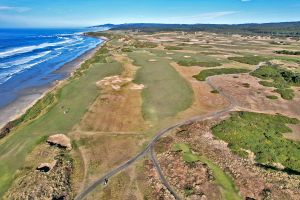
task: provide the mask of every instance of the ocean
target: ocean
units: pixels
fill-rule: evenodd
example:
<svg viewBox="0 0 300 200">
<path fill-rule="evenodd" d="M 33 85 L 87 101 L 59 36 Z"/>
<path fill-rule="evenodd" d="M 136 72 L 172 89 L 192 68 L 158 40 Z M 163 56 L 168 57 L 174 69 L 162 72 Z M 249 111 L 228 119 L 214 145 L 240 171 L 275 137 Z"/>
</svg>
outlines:
<svg viewBox="0 0 300 200">
<path fill-rule="evenodd" d="M 83 36 L 82 33 L 88 30 L 84 29 L 0 29 L 0 110 L 12 103 L 16 101 L 27 93 L 32 93 L 35 89 L 48 87 L 53 84 L 56 80 L 61 80 L 67 77 L 68 73 L 59 70 L 60 68 L 69 62 L 75 59 L 89 50 L 95 47 L 103 41 L 100 39 Z"/>
</svg>

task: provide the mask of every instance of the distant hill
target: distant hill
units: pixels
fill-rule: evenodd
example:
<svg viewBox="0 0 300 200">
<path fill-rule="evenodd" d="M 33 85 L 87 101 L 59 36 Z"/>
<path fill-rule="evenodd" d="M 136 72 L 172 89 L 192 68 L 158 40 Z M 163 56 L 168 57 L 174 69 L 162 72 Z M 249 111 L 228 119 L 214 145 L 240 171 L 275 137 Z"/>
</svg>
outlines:
<svg viewBox="0 0 300 200">
<path fill-rule="evenodd" d="M 218 33 L 239 34 L 246 34 L 253 35 L 251 34 L 258 35 L 264 35 L 285 36 L 300 37 L 300 22 L 282 22 L 278 23 L 268 23 L 258 24 L 254 23 L 248 24 L 224 25 L 226 24 L 170 24 L 148 23 L 143 23 L 121 24 L 106 24 L 93 27 L 105 27 L 114 30 L 137 30 L 147 32 L 172 31 L 205 31 Z"/>
</svg>

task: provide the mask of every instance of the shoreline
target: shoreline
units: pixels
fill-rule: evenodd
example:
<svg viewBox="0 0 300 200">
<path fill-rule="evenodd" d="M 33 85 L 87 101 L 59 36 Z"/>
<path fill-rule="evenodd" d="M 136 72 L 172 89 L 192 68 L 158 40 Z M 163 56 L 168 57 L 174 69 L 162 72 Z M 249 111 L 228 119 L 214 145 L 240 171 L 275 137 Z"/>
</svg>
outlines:
<svg viewBox="0 0 300 200">
<path fill-rule="evenodd" d="M 33 87 L 27 90 L 22 92 L 26 94 L 22 94 L 16 100 L 12 102 L 8 105 L 0 109 L 0 132 L 10 122 L 17 119 L 27 112 L 26 111 L 32 107 L 41 99 L 48 93 L 53 91 L 58 88 L 62 84 L 67 82 L 69 78 L 73 76 L 73 74 L 85 61 L 89 59 L 107 42 L 107 38 L 101 37 L 97 37 L 103 41 L 94 48 L 88 50 L 73 60 L 66 63 L 58 69 L 52 73 L 64 74 L 64 78 L 60 80 L 55 81 L 48 85 L 43 87 Z"/>
</svg>

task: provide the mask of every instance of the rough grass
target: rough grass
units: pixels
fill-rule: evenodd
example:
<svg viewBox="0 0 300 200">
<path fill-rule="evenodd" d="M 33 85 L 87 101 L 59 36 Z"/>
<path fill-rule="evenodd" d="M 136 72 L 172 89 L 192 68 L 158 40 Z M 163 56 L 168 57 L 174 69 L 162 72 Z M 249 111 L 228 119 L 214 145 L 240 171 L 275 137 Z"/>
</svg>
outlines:
<svg viewBox="0 0 300 200">
<path fill-rule="evenodd" d="M 201 71 L 198 75 L 194 75 L 193 77 L 200 81 L 205 81 L 207 77 L 218 75 L 226 74 L 230 74 L 245 73 L 249 72 L 251 71 L 247 69 L 237 68 L 221 68 L 219 69 L 209 69 Z"/>
<path fill-rule="evenodd" d="M 203 156 L 200 156 L 200 161 L 206 164 L 212 170 L 215 181 L 221 188 L 221 192 L 224 200 L 241 200 L 242 198 L 240 197 L 238 189 L 237 189 L 233 180 L 230 176 L 225 173 L 222 169 L 207 158 Z"/>
<path fill-rule="evenodd" d="M 249 150 L 255 153 L 257 163 L 272 166 L 276 163 L 280 163 L 288 169 L 300 172 L 300 143 L 288 140 L 283 137 L 283 133 L 287 133 L 293 131 L 285 124 L 296 124 L 300 122 L 296 119 L 287 117 L 280 115 L 273 115 L 245 112 L 236 112 L 231 115 L 231 117 L 212 128 L 213 134 L 219 138 L 229 143 L 229 146 L 234 152 L 239 154 L 238 150 L 244 149 Z"/>
<path fill-rule="evenodd" d="M 294 51 L 284 50 L 280 50 L 278 51 L 274 51 L 274 53 L 278 54 L 293 55 L 300 55 L 300 51 Z"/>
<path fill-rule="evenodd" d="M 181 60 L 177 62 L 179 65 L 184 66 L 193 66 L 208 67 L 215 67 L 220 66 L 223 64 L 216 62 L 212 62 L 214 61 L 208 62 L 199 61 L 192 59 L 184 59 L 186 60 Z"/>
<path fill-rule="evenodd" d="M 165 49 L 168 50 L 182 50 L 183 48 L 182 47 L 174 46 L 166 46 Z"/>
<path fill-rule="evenodd" d="M 148 53 L 144 52 L 132 52 L 127 55 L 134 60 L 134 64 L 140 66 L 139 70 L 138 70 L 134 81 L 138 84 L 143 84 L 146 86 L 142 92 L 142 110 L 144 119 L 149 120 L 156 121 L 168 117 L 176 115 L 179 112 L 185 110 L 190 107 L 193 101 L 193 91 L 191 87 L 185 79 L 181 77 L 179 73 L 172 67 L 166 59 L 154 56 Z M 154 59 L 158 62 L 152 63 L 147 61 Z"/>
<path fill-rule="evenodd" d="M 181 151 L 185 153 L 190 153 L 190 149 L 189 145 L 188 145 L 184 143 L 175 143 L 172 147 L 172 151 L 180 152 Z"/>
<path fill-rule="evenodd" d="M 123 70 L 119 63 L 115 63 L 105 64 L 97 63 L 81 72 L 81 77 L 77 73 L 76 78 L 70 79 L 68 84 L 58 91 L 57 96 L 57 101 L 48 112 L 31 122 L 25 126 L 20 126 L 0 142 L 0 157 L 1 161 L 0 166 L 0 197 L 7 190 L 14 178 L 17 169 L 21 167 L 27 154 L 31 152 L 34 147 L 40 142 L 41 138 L 54 133 L 65 133 L 71 130 L 73 126 L 79 122 L 89 106 L 99 94 L 95 82 L 107 76 L 110 76 L 118 74 Z M 66 114 L 63 113 L 66 109 L 70 111 Z"/>
<path fill-rule="evenodd" d="M 215 181 L 221 188 L 222 195 L 224 199 L 229 200 L 236 200 L 241 199 L 238 193 L 238 190 L 235 185 L 234 182 L 231 177 L 226 174 L 223 170 L 203 155 L 200 156 L 192 152 L 189 145 L 184 143 L 177 143 L 173 144 L 172 149 L 173 151 L 182 152 L 183 160 L 188 163 L 192 163 L 200 161 L 205 164 L 212 170 L 215 180 Z"/>
<path fill-rule="evenodd" d="M 133 43 L 133 46 L 136 48 L 156 48 L 158 45 L 156 43 L 150 42 L 145 42 L 137 41 Z"/>
<path fill-rule="evenodd" d="M 269 61 L 270 59 L 265 57 L 259 56 L 246 56 L 242 57 L 230 57 L 227 59 L 234 61 L 247 64 L 252 65 L 258 65 L 259 63 Z"/>
</svg>

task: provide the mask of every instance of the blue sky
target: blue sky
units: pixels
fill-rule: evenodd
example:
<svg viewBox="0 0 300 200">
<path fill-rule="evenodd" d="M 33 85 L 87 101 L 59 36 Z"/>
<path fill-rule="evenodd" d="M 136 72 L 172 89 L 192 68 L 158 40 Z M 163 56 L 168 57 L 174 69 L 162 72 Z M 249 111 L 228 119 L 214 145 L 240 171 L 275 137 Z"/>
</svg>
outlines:
<svg viewBox="0 0 300 200">
<path fill-rule="evenodd" d="M 102 24 L 107 23 L 127 23 L 142 22 L 165 23 L 227 23 L 231 24 L 242 23 L 258 23 L 271 22 L 294 21 L 300 21 L 300 0 L 146 0 L 50 0 L 0 0 L 0 27 L 78 27 Z"/>
</svg>

